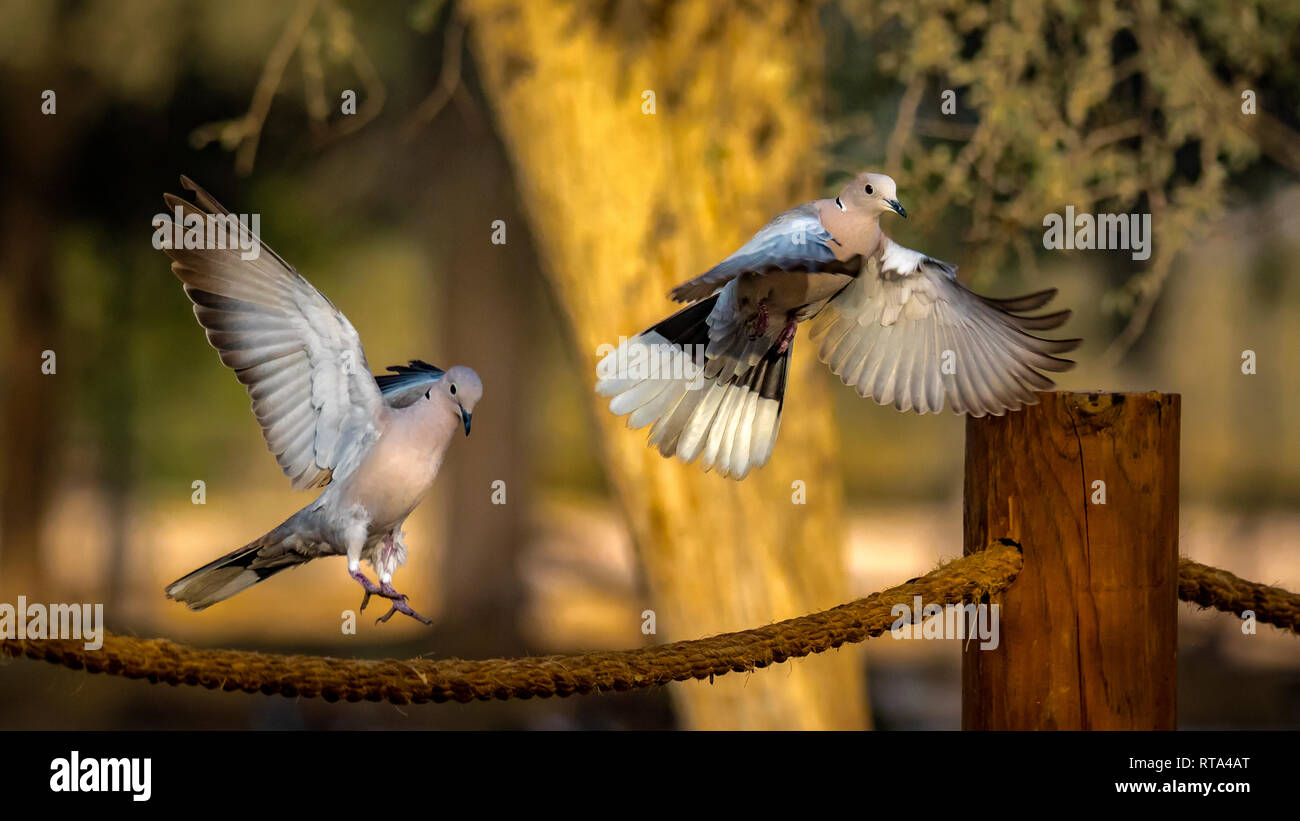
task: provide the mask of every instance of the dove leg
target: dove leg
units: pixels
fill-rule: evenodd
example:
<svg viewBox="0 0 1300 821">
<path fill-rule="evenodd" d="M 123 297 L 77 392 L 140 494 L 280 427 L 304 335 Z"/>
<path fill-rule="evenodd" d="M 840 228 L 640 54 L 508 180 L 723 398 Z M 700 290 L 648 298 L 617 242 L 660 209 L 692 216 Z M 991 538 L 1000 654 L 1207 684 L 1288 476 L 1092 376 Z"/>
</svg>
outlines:
<svg viewBox="0 0 1300 821">
<path fill-rule="evenodd" d="M 394 613 L 402 613 L 430 626 L 433 622 L 410 608 L 407 602 L 408 596 L 395 590 L 391 584 L 391 570 L 393 566 L 396 552 L 400 551 L 404 558 L 404 546 L 400 542 L 400 533 L 396 537 L 398 541 L 395 545 L 396 530 L 384 537 L 379 551 L 380 567 L 380 583 L 375 593 L 391 601 L 390 611 L 377 619 L 376 623 L 387 622 Z"/>
<path fill-rule="evenodd" d="M 389 583 L 396 568 L 404 564 L 406 559 L 406 550 L 403 539 L 404 535 L 400 530 L 400 524 L 383 538 L 377 550 L 373 562 L 379 582 L 381 586 Z"/>
<path fill-rule="evenodd" d="M 785 324 L 781 331 L 777 341 L 778 347 L 777 354 L 784 354 L 794 339 L 797 330 L 798 320 L 794 315 L 789 315 L 786 319 Z"/>
<path fill-rule="evenodd" d="M 363 611 L 368 604 L 370 599 L 373 594 L 381 594 L 381 587 L 368 579 L 359 569 L 349 571 L 352 578 L 361 584 L 365 592 L 359 609 Z"/>
<path fill-rule="evenodd" d="M 366 539 L 366 526 L 364 521 L 356 520 L 345 531 L 346 552 L 349 575 L 361 585 L 365 593 L 359 610 L 364 610 L 373 594 L 381 593 L 381 587 L 370 580 L 360 569 L 360 558 Z"/>
</svg>

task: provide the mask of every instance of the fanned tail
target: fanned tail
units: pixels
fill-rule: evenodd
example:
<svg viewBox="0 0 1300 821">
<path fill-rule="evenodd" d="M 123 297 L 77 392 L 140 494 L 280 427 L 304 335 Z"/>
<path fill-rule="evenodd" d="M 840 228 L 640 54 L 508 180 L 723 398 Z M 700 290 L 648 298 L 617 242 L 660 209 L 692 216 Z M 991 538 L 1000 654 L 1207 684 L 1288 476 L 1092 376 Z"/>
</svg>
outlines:
<svg viewBox="0 0 1300 821">
<path fill-rule="evenodd" d="M 710 345 L 710 317 L 718 301 L 717 295 L 687 307 L 622 344 L 599 363 L 597 393 L 611 397 L 610 410 L 617 415 L 628 415 L 628 427 L 635 429 L 650 426 L 648 443 L 666 457 L 675 458 L 738 480 L 769 461 L 777 438 L 792 344 L 781 350 L 770 335 L 751 339 L 740 324 L 720 337 L 715 327 Z"/>
<path fill-rule="evenodd" d="M 166 596 L 186 604 L 191 610 L 201 610 L 230 597 L 288 568 L 310 561 L 313 556 L 300 549 L 303 543 L 292 524 L 298 514 L 250 544 L 222 556 L 175 581 L 165 588 Z"/>
</svg>

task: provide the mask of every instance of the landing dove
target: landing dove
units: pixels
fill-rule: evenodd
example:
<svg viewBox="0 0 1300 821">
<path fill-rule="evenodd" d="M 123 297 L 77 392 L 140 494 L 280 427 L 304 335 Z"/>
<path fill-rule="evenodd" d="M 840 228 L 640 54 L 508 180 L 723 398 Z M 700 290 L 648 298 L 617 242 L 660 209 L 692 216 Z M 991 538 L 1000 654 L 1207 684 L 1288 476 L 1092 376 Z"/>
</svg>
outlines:
<svg viewBox="0 0 1300 821">
<path fill-rule="evenodd" d="M 407 560 L 401 525 L 432 487 L 450 442 L 461 428 L 468 437 L 473 411 L 483 392 L 476 372 L 460 365 L 445 371 L 419 360 L 387 369 L 392 373 L 372 377 L 359 337 L 348 319 L 295 269 L 233 219 L 242 238 L 261 248 L 255 259 L 243 259 L 236 242 L 220 244 L 229 248 L 183 248 L 165 241 L 165 249 L 210 343 L 252 397 L 252 408 L 272 453 L 295 489 L 325 488 L 314 501 L 256 540 L 201 567 L 167 586 L 166 595 L 200 611 L 284 570 L 323 556 L 346 556 L 348 574 L 364 588 L 363 609 L 373 594 L 390 600 L 391 606 L 380 622 L 399 612 L 428 624 L 391 585 L 392 575 Z M 230 213 L 189 179 L 181 177 L 182 186 L 194 193 L 197 206 L 171 194 L 163 196 L 169 209 L 186 223 L 213 215 L 225 218 Z M 374 567 L 378 585 L 359 569 L 362 558 Z M 161 235 L 173 235 L 169 218 Z"/>
<path fill-rule="evenodd" d="M 859 394 L 904 411 L 940 412 L 947 401 L 957 413 L 1000 415 L 1037 401 L 1035 392 L 1055 385 L 1039 371 L 1065 372 L 1075 363 L 1055 356 L 1075 349 L 1081 340 L 1049 340 L 1030 333 L 1060 327 L 1071 312 L 1029 316 L 1056 296 L 1055 288 L 1012 299 L 992 299 L 975 294 L 956 279 L 956 267 L 895 243 L 880 230 L 879 218 L 888 212 L 907 217 L 891 177 L 868 172 L 852 179 L 835 198 L 809 202 L 778 215 L 741 248 L 707 272 L 672 289 L 670 297 L 689 306 L 621 344 L 598 363 L 597 393 L 611 397 L 610 411 L 628 417 L 629 428 L 650 427 L 649 444 L 661 453 L 738 480 L 770 460 L 780 426 L 789 360 L 798 323 L 812 319 L 811 339 L 820 339 L 819 358 Z"/>
</svg>

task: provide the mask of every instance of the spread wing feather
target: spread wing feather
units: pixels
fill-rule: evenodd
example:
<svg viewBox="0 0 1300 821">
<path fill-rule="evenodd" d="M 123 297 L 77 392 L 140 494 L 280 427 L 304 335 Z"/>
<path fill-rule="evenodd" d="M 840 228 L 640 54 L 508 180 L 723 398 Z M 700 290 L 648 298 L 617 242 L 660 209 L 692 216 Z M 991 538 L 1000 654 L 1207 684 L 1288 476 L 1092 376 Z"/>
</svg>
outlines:
<svg viewBox="0 0 1300 821">
<path fill-rule="evenodd" d="M 923 413 L 941 411 L 946 400 L 955 411 L 976 416 L 997 415 L 1037 402 L 1035 391 L 1051 388 L 1054 383 L 1042 373 L 1067 371 L 1075 363 L 1057 356 L 1078 347 L 1079 339 L 1052 340 L 1029 333 L 1059 327 L 1071 315 L 1069 311 L 1029 317 L 1025 313 L 1043 307 L 1057 294 L 1054 289 L 1012 299 L 990 299 L 971 292 L 957 280 L 953 266 L 887 241 L 878 265 L 874 262 L 827 305 L 813 321 L 811 337 L 821 339 L 819 357 L 847 384 L 880 403 Z"/>
<path fill-rule="evenodd" d="M 226 242 L 227 249 L 164 247 L 212 347 L 250 393 L 253 409 L 270 449 L 295 489 L 322 487 L 352 471 L 378 436 L 377 420 L 383 404 L 378 384 L 369 372 L 361 342 L 349 320 L 289 264 L 231 217 L 226 223 L 260 250 L 255 259 L 243 260 L 237 243 Z M 164 198 L 173 214 L 178 207 L 186 221 L 191 215 L 229 217 L 229 212 L 190 179 L 182 177 L 182 186 L 194 193 L 198 206 L 168 193 Z M 171 216 L 167 217 L 165 236 L 172 236 Z"/>
<path fill-rule="evenodd" d="M 677 302 L 690 302 L 705 298 L 722 286 L 745 273 L 807 272 L 857 274 L 863 263 L 859 256 L 845 261 L 839 260 L 836 255 L 837 242 L 822 224 L 813 203 L 806 203 L 777 216 L 737 251 L 707 272 L 674 288 L 669 296 Z"/>
</svg>

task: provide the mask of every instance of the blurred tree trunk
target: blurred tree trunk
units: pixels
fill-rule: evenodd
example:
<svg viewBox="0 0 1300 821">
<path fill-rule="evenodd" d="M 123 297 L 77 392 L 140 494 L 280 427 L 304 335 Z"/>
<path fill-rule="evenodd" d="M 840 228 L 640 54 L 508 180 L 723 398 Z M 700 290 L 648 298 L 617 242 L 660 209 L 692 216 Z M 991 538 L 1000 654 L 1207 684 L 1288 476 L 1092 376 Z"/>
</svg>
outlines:
<svg viewBox="0 0 1300 821">
<path fill-rule="evenodd" d="M 516 167 L 517 180 L 549 275 L 572 323 L 582 362 L 594 369 L 597 347 L 638 331 L 674 310 L 665 292 L 730 252 L 775 213 L 814 196 L 817 181 L 822 45 L 813 5 L 801 3 L 611 3 L 467 0 L 480 70 Z M 739 484 L 663 458 L 645 446 L 645 432 L 630 432 L 591 395 L 608 467 L 630 519 L 654 597 L 659 640 L 685 639 L 750 627 L 839 604 L 847 597 L 842 547 L 840 486 L 828 390 L 810 345 L 799 340 L 788 390 L 791 411 L 771 464 Z M 752 676 L 738 675 L 673 688 L 684 726 L 695 728 L 863 728 L 865 687 L 858 651 L 844 650 Z M 793 504 L 792 484 L 806 482 L 807 505 Z"/>
<path fill-rule="evenodd" d="M 127 596 L 132 547 L 131 528 L 133 491 L 136 483 L 136 452 L 133 434 L 136 409 L 136 379 L 131 367 L 133 342 L 135 278 L 128 273 L 119 277 L 108 297 L 109 319 L 102 324 L 99 342 L 99 389 L 95 400 L 100 406 L 96 421 L 99 447 L 99 481 L 107 512 L 107 576 L 104 587 L 106 599 L 111 602 L 124 601 Z M 114 259 L 110 248 L 105 254 L 105 259 Z"/>
<path fill-rule="evenodd" d="M 42 531 L 54 487 L 57 426 L 61 419 L 57 379 L 72 365 L 58 339 L 57 286 L 54 261 L 54 217 L 61 207 L 57 192 L 62 190 L 58 173 L 72 132 L 79 124 L 72 114 L 42 115 L 40 92 L 66 77 L 52 70 L 40 79 L 18 73 L 3 74 L 4 110 L 16 113 L 5 122 L 5 134 L 0 146 L 0 179 L 0 248 L 4 248 L 0 266 L 0 414 L 0 579 L 10 591 L 36 593 L 45 581 L 41 557 Z M 42 373 L 43 351 L 55 351 L 57 373 Z"/>
<path fill-rule="evenodd" d="M 429 235 L 440 256 L 446 292 L 456 295 L 444 303 L 445 356 L 437 361 L 443 367 L 461 364 L 475 368 L 486 386 L 485 397 L 473 416 L 474 436 L 491 440 L 470 441 L 471 448 L 454 447 L 447 463 L 448 508 L 447 546 L 440 574 L 445 601 L 439 627 L 450 641 L 473 640 L 461 653 L 486 653 L 515 654 L 525 650 L 518 620 L 524 591 L 518 567 L 519 551 L 528 536 L 528 422 L 532 412 L 525 391 L 536 356 L 532 326 L 535 304 L 528 299 L 538 277 L 536 257 L 511 196 L 510 168 L 503 148 L 483 116 L 471 123 L 449 111 L 436 139 L 420 156 L 436 157 L 427 196 L 431 205 L 425 212 L 439 215 Z M 491 244 L 492 222 L 498 219 L 516 223 L 505 245 Z M 506 505 L 493 505 L 493 482 L 504 482 Z M 502 213 L 502 202 L 512 206 Z"/>
<path fill-rule="evenodd" d="M 55 344 L 55 287 L 52 258 L 51 224 L 38 192 L 17 184 L 6 184 L 0 211 L 3 222 L 0 238 L 6 259 L 0 297 L 5 325 L 3 353 L 0 357 L 0 384 L 3 394 L 0 415 L 0 576 L 39 591 L 42 580 L 41 533 L 52 485 L 53 464 L 56 375 L 42 374 L 42 351 L 53 349 L 58 357 L 65 353 Z"/>
</svg>

